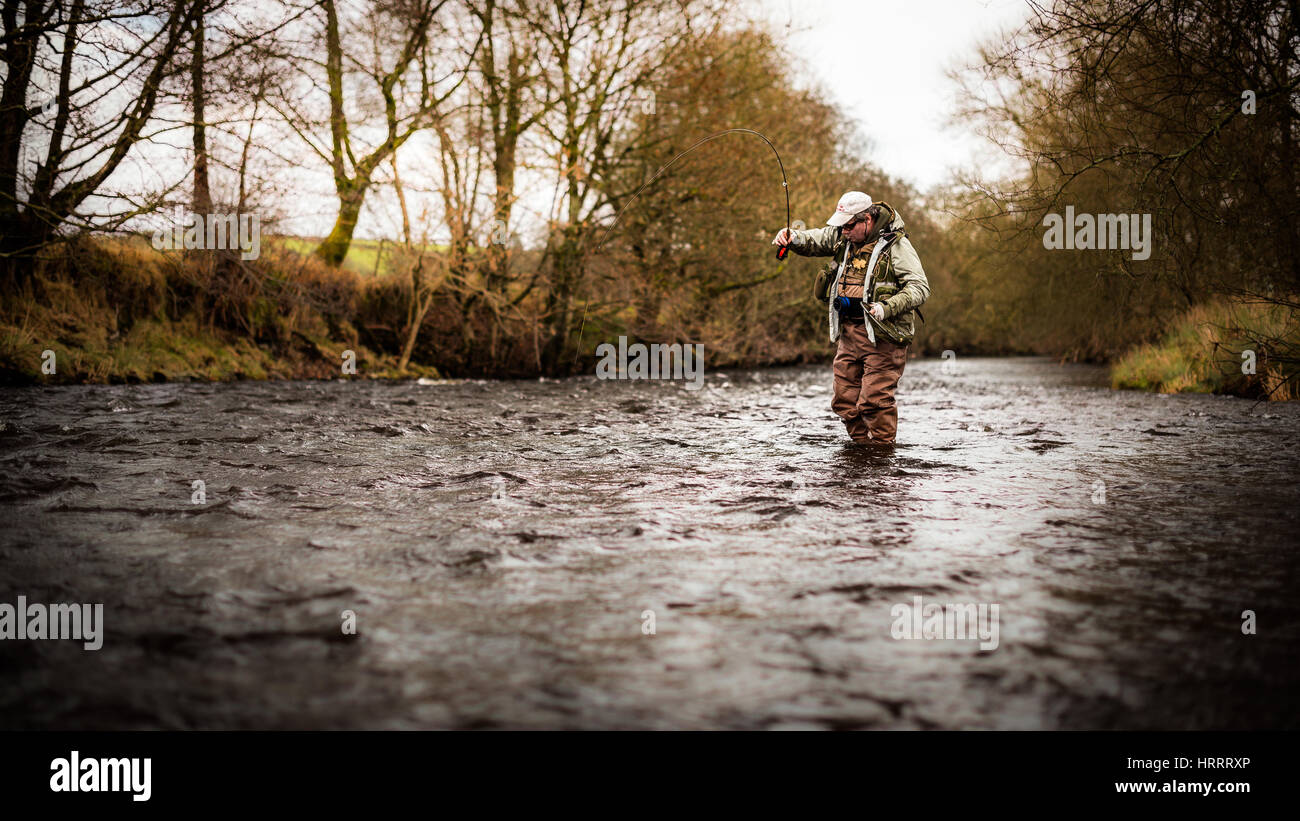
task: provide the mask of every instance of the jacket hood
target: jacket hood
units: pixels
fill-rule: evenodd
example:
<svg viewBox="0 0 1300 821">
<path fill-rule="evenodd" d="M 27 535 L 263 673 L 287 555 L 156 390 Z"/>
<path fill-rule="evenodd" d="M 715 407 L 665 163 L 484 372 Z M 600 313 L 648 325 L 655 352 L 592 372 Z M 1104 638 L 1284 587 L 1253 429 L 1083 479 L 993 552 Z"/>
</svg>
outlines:
<svg viewBox="0 0 1300 821">
<path fill-rule="evenodd" d="M 874 204 L 879 205 L 887 209 L 892 215 L 890 222 L 890 232 L 896 232 L 901 230 L 905 227 L 905 223 L 901 215 L 889 203 L 880 201 Z M 842 235 L 838 235 L 835 241 L 835 246 L 838 250 L 846 241 Z M 867 240 L 868 243 L 876 241 L 881 237 L 882 233 L 877 233 L 874 237 L 869 236 Z"/>
<path fill-rule="evenodd" d="M 875 204 L 881 205 L 889 210 L 893 215 L 891 222 L 891 231 L 897 231 L 903 229 L 905 224 L 903 219 L 897 210 L 887 202 L 881 201 Z"/>
</svg>

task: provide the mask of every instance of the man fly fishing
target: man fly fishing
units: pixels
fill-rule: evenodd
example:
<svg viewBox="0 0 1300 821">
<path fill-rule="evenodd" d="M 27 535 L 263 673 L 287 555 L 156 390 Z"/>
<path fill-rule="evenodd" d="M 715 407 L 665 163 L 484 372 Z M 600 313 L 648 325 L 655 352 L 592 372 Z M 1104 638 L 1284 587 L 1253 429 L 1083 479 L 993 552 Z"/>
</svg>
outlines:
<svg viewBox="0 0 1300 821">
<path fill-rule="evenodd" d="M 731 128 L 704 137 L 676 155 L 635 191 L 596 246 L 601 248 L 623 213 L 642 192 L 680 159 L 713 140 L 732 134 L 748 134 L 761 138 L 775 154 L 785 190 L 787 226 L 772 239 L 782 260 L 790 249 L 803 256 L 831 256 L 833 261 L 818 277 L 814 295 L 828 304 L 831 341 L 839 343 L 834 363 L 833 411 L 841 417 L 851 438 L 857 442 L 893 445 L 897 428 L 896 388 L 906 363 L 908 346 L 915 332 L 913 315 L 928 298 L 931 290 L 917 254 L 907 237 L 902 218 L 886 202 L 874 203 L 866 193 L 851 191 L 843 195 L 825 228 L 800 232 L 789 228 L 789 186 L 778 150 L 768 137 L 750 128 Z"/>
<path fill-rule="evenodd" d="M 893 445 L 897 429 L 897 408 L 894 394 L 906 363 L 909 344 L 915 333 L 914 316 L 930 294 L 929 284 L 918 256 L 907 237 L 902 218 L 886 202 L 874 203 L 866 193 L 851 191 L 843 194 L 825 228 L 803 231 L 783 228 L 773 240 L 773 244 L 804 256 L 830 256 L 832 260 L 816 279 L 815 297 L 828 304 L 830 339 L 838 344 L 833 366 L 834 382 L 832 409 L 841 418 L 850 437 L 857 442 Z"/>
</svg>

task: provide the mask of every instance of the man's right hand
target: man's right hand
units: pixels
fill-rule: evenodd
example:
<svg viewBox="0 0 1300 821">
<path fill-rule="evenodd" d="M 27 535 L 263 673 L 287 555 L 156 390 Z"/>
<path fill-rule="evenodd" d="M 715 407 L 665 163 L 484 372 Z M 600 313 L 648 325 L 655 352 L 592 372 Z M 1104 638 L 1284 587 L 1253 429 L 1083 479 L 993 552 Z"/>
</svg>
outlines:
<svg viewBox="0 0 1300 821">
<path fill-rule="evenodd" d="M 782 228 L 776 235 L 772 241 L 772 244 L 778 246 L 787 246 L 791 244 L 792 240 L 792 235 L 790 229 L 786 228 Z"/>
</svg>

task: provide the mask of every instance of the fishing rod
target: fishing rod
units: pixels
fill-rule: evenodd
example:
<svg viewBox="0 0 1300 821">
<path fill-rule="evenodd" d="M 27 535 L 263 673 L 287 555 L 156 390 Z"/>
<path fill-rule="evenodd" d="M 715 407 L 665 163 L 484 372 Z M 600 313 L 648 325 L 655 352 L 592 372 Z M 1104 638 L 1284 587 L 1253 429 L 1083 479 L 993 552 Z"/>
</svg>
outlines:
<svg viewBox="0 0 1300 821">
<path fill-rule="evenodd" d="M 745 128 L 731 128 L 708 136 L 698 141 L 672 158 L 668 163 L 663 166 L 646 182 L 639 187 L 625 205 L 617 213 L 614 221 L 606 230 L 596 248 L 600 250 L 610 233 L 617 224 L 623 212 L 632 204 L 642 191 L 656 180 L 679 159 L 706 143 L 723 136 L 735 133 L 745 133 L 755 135 L 764 141 L 771 149 L 776 157 L 782 178 L 782 184 L 785 194 L 787 217 L 787 234 L 791 226 L 791 216 L 788 182 L 782 160 L 774 144 L 764 135 L 756 130 Z M 789 245 L 778 246 L 776 254 L 777 260 L 784 260 L 789 250 Z"/>
<path fill-rule="evenodd" d="M 764 135 L 756 130 L 745 128 L 731 128 L 708 136 L 698 141 L 676 155 L 635 191 L 632 196 L 618 212 L 615 219 L 605 231 L 596 247 L 596 252 L 600 251 L 609 235 L 625 211 L 636 199 L 642 191 L 656 180 L 669 168 L 680 159 L 706 143 L 726 135 L 736 133 L 745 133 L 755 135 L 764 141 L 771 149 L 776 157 L 782 178 L 782 184 L 785 194 L 787 217 L 787 235 L 791 227 L 791 215 L 788 182 L 782 160 L 774 144 Z M 585 306 L 578 345 L 575 349 L 574 358 L 575 364 L 581 348 L 582 334 L 585 330 L 586 314 Z M 778 260 L 784 260 L 788 253 L 788 246 L 779 246 L 775 255 Z"/>
</svg>

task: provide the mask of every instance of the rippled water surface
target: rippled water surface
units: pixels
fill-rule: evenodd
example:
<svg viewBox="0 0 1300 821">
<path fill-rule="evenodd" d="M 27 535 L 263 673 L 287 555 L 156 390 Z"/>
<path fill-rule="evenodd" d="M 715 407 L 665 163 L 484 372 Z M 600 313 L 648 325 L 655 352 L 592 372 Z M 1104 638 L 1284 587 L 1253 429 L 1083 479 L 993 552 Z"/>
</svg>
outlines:
<svg viewBox="0 0 1300 821">
<path fill-rule="evenodd" d="M 0 400 L 0 602 L 104 602 L 105 642 L 96 653 L 69 641 L 0 641 L 0 726 L 54 728 L 788 728 L 1300 728 L 1300 605 L 1296 604 L 1300 506 L 1300 404 L 1108 391 L 1103 370 L 1036 360 L 963 359 L 950 375 L 935 361 L 910 362 L 900 390 L 900 446 L 891 454 L 851 447 L 829 409 L 829 367 L 712 374 L 698 393 L 671 382 L 257 383 L 3 389 Z M 998 604 L 998 647 L 982 652 L 977 640 L 894 640 L 891 607 L 922 602 Z M 1256 612 L 1257 634 L 1242 635 L 1242 610 Z M 357 635 L 342 634 L 342 611 L 355 612 Z M 191 503 L 201 479 L 207 502 Z"/>
</svg>

